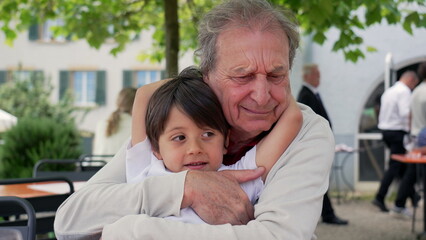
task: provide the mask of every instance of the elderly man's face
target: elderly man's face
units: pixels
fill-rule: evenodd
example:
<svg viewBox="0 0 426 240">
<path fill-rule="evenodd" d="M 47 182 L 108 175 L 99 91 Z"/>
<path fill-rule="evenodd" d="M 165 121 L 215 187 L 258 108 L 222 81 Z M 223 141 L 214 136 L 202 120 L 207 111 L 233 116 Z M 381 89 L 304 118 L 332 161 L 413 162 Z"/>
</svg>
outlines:
<svg viewBox="0 0 426 240">
<path fill-rule="evenodd" d="M 289 57 L 288 40 L 285 34 L 280 31 L 273 32 L 250 30 L 246 28 L 239 28 L 235 27 L 220 34 L 217 41 L 217 61 L 215 69 L 211 70 L 206 79 L 206 81 L 216 94 L 221 102 L 224 113 L 228 121 L 234 130 L 242 132 L 251 136 L 256 136 L 261 132 L 270 129 L 273 123 L 275 123 L 288 105 L 288 98 L 290 94 L 289 77 Z"/>
</svg>

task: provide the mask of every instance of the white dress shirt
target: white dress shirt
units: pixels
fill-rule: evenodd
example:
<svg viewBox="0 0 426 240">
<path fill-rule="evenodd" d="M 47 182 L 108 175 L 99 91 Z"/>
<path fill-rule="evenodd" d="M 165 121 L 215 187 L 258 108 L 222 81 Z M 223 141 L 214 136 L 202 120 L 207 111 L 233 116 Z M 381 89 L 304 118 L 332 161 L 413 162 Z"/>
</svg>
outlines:
<svg viewBox="0 0 426 240">
<path fill-rule="evenodd" d="M 395 84 L 384 92 L 381 98 L 381 103 L 379 117 L 379 121 L 378 128 L 382 130 L 402 130 L 408 132 L 409 130 L 409 115 L 410 111 L 411 91 L 408 86 L 401 82 L 396 82 Z"/>
</svg>

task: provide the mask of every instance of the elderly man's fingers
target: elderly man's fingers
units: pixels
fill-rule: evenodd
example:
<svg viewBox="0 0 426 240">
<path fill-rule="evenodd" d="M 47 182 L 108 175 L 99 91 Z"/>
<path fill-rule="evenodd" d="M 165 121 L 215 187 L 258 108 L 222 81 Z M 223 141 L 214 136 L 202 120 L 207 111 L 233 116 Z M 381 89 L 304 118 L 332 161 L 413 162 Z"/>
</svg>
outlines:
<svg viewBox="0 0 426 240">
<path fill-rule="evenodd" d="M 239 171 L 222 171 L 218 172 L 202 171 L 190 171 L 187 175 L 185 183 L 185 189 L 182 207 L 191 206 L 197 214 L 206 222 L 210 224 L 222 224 L 227 223 L 234 224 L 245 224 L 253 218 L 253 207 L 246 194 L 241 188 L 233 173 Z M 257 171 L 248 171 L 249 177 L 238 177 L 248 179 L 253 178 L 253 175 L 261 175 L 263 171 L 261 169 L 258 174 Z M 241 174 L 243 175 L 248 173 L 243 171 Z"/>
<path fill-rule="evenodd" d="M 263 176 L 261 175 L 265 172 L 265 168 L 263 167 L 259 167 L 255 169 L 245 170 L 226 170 L 221 172 L 225 173 L 235 179 L 238 183 L 242 183 L 253 180 L 257 178 Z"/>
</svg>

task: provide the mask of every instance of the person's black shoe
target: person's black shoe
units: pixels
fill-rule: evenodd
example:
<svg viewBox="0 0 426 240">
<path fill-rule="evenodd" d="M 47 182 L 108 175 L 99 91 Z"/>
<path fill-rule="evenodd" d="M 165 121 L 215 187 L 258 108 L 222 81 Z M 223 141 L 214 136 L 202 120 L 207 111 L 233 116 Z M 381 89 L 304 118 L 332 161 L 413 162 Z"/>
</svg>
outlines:
<svg viewBox="0 0 426 240">
<path fill-rule="evenodd" d="M 348 224 L 348 220 L 344 220 L 339 218 L 340 217 L 335 216 L 333 217 L 327 218 L 323 218 L 323 222 L 328 224 L 341 225 L 346 225 Z"/>
<path fill-rule="evenodd" d="M 413 207 L 418 207 L 418 204 L 421 199 L 421 196 L 419 194 L 415 193 L 413 199 L 412 198 L 412 203 Z"/>
<path fill-rule="evenodd" d="M 375 198 L 372 202 L 372 204 L 376 206 L 383 212 L 389 212 L 389 210 L 386 206 L 383 201 L 380 201 Z"/>
</svg>

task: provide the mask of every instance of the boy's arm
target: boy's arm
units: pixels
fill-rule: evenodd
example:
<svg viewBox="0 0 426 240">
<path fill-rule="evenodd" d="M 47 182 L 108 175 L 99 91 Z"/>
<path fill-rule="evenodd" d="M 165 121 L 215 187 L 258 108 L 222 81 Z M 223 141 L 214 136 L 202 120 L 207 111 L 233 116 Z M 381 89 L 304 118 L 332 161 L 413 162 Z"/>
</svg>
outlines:
<svg viewBox="0 0 426 240">
<path fill-rule="evenodd" d="M 167 81 L 171 79 L 163 80 L 149 84 L 143 86 L 138 89 L 136 95 L 132 111 L 132 124 L 131 139 L 132 147 L 138 143 L 143 141 L 146 137 L 145 122 L 145 118 L 147 107 L 149 100 L 155 91 Z"/>
<path fill-rule="evenodd" d="M 281 156 L 285 151 L 301 129 L 303 118 L 302 114 L 294 98 L 290 95 L 289 100 L 290 100 L 289 105 L 280 117 L 270 133 L 257 144 L 256 155 L 256 165 L 259 167 L 263 166 L 266 170 L 264 174 L 262 175 L 262 179 L 265 180 L 267 175 L 276 162 Z"/>
</svg>

